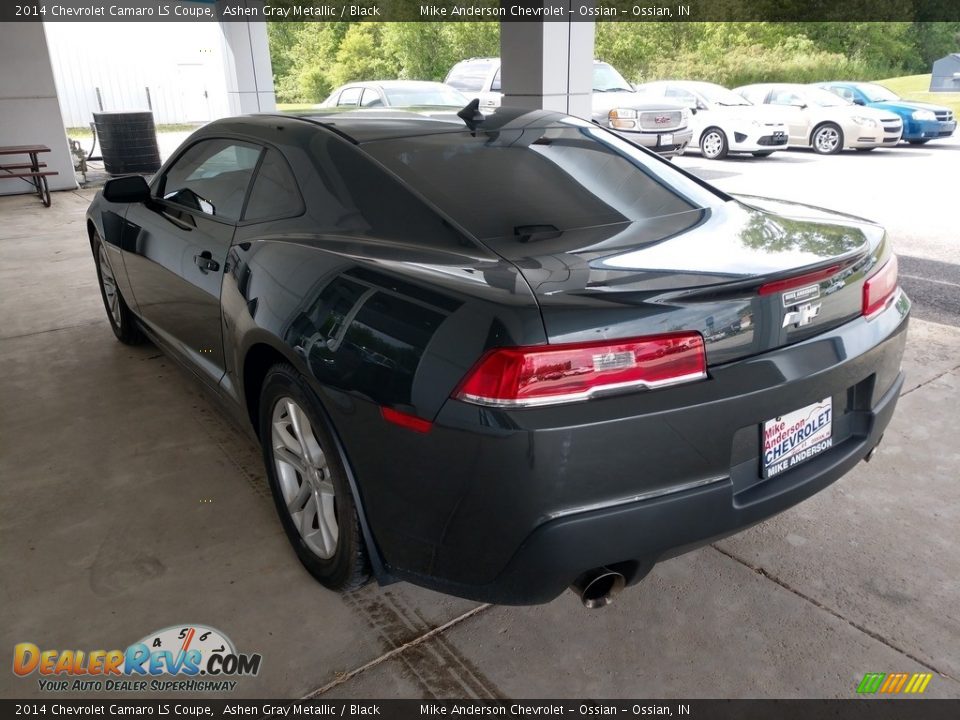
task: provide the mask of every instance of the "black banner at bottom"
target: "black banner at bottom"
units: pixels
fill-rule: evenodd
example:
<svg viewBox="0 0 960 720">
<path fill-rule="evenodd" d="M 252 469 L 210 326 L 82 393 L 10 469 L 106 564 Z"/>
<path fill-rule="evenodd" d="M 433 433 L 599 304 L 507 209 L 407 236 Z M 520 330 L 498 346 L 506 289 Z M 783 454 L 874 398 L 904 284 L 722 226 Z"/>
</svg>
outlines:
<svg viewBox="0 0 960 720">
<path fill-rule="evenodd" d="M 775 719 L 779 720 L 828 718 L 863 720 L 909 720 L 913 719 L 936 720 L 960 717 L 960 700 L 927 700 L 918 698 L 827 700 L 507 700 L 496 701 L 478 700 L 348 700 L 170 700 L 77 700 L 76 699 L 0 700 L 0 717 L 100 717 L 295 718 L 364 718 L 379 717 L 400 720 L 440 717 L 574 718 L 629 717 L 660 718 L 692 718 L 718 720 Z"/>
</svg>

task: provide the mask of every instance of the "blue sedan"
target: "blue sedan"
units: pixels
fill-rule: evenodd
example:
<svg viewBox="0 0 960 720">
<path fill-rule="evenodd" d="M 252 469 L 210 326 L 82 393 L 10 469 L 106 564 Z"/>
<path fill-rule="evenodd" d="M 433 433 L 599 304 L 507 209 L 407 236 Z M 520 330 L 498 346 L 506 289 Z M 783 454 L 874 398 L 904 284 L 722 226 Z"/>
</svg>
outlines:
<svg viewBox="0 0 960 720">
<path fill-rule="evenodd" d="M 933 139 L 950 137 L 958 126 L 953 112 L 950 108 L 926 103 L 903 100 L 887 88 L 875 83 L 853 82 L 824 82 L 816 85 L 856 104 L 891 111 L 903 119 L 903 130 L 902 139 L 912 144 L 923 144 Z"/>
</svg>

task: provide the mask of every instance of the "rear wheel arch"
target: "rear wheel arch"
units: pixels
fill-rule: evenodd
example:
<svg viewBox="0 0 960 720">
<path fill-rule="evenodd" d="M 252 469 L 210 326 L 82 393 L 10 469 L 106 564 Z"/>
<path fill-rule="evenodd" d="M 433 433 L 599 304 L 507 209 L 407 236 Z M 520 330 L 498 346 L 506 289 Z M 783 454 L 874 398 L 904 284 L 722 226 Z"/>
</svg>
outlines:
<svg viewBox="0 0 960 720">
<path fill-rule="evenodd" d="M 86 227 L 88 236 L 88 240 L 90 245 L 92 251 L 94 247 L 94 240 L 96 236 L 100 235 L 99 230 L 96 225 L 92 219 L 88 217 L 86 220 Z"/>
<path fill-rule="evenodd" d="M 264 384 L 271 369 L 281 365 L 289 366 L 298 372 L 298 364 L 274 345 L 260 339 L 245 351 L 242 368 L 243 390 L 247 413 L 255 434 L 263 445 L 264 439 L 261 435 L 260 401 Z M 371 569 L 375 578 L 382 584 L 392 583 L 394 579 L 390 574 L 380 553 L 379 548 L 367 519 L 363 501 L 351 462 L 335 425 L 321 398 L 314 393 L 323 420 L 335 446 L 346 473 L 346 478 L 351 490 L 367 551 Z"/>
<path fill-rule="evenodd" d="M 245 403 L 249 420 L 258 438 L 260 433 L 259 427 L 260 423 L 259 407 L 261 390 L 267 374 L 274 365 L 290 362 L 289 358 L 273 346 L 264 342 L 258 342 L 250 347 L 244 356 L 242 369 L 243 389 Z"/>
</svg>

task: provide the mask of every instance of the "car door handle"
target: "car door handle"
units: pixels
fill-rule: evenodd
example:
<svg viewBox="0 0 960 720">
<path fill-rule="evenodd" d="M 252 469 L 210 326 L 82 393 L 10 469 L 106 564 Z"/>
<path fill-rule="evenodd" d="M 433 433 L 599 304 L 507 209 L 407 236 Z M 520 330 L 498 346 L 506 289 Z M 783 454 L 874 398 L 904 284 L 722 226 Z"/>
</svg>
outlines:
<svg viewBox="0 0 960 720">
<path fill-rule="evenodd" d="M 208 251 L 204 251 L 194 257 L 195 262 L 202 272 L 215 271 L 219 270 L 220 265 L 217 261 L 212 259 L 212 254 Z"/>
</svg>

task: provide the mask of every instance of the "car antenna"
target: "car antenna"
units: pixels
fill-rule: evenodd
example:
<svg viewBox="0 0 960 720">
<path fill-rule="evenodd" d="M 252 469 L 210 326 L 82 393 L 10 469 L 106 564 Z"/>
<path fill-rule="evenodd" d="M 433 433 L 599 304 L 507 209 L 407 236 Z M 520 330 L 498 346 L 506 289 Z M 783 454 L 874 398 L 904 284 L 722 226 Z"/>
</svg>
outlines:
<svg viewBox="0 0 960 720">
<path fill-rule="evenodd" d="M 476 129 L 477 125 L 485 119 L 483 115 L 479 110 L 480 101 L 478 97 L 471 101 L 456 114 L 460 117 L 471 131 Z"/>
</svg>

